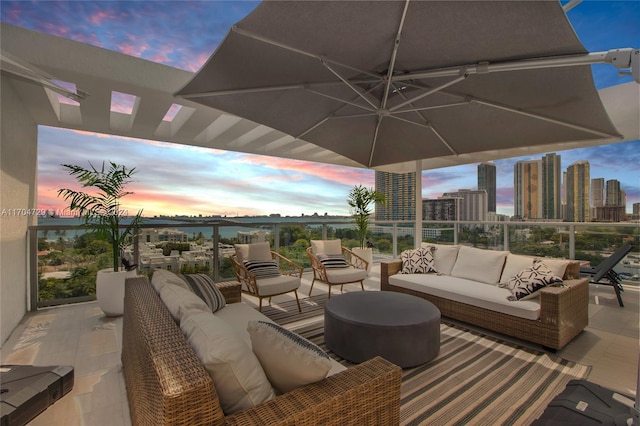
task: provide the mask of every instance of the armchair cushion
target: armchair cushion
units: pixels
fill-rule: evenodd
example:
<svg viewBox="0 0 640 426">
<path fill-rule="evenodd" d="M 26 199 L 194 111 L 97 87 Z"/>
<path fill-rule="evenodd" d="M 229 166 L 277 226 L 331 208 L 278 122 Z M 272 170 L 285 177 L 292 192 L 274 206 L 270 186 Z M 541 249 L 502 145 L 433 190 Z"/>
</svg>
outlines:
<svg viewBox="0 0 640 426">
<path fill-rule="evenodd" d="M 446 275 L 451 275 L 451 272 L 455 264 L 458 254 L 460 246 L 456 245 L 449 245 L 426 243 L 422 242 L 421 247 L 433 247 L 434 265 L 436 270 L 440 273 Z"/>
<path fill-rule="evenodd" d="M 261 242 L 263 243 L 241 244 L 236 244 L 234 245 L 237 256 L 240 263 L 249 260 L 256 261 L 268 261 L 272 260 L 271 250 L 269 242 Z"/>
<path fill-rule="evenodd" d="M 366 269 L 360 269 L 349 267 L 348 268 L 326 269 L 326 274 L 329 282 L 333 284 L 337 284 L 357 282 L 366 278 L 368 273 Z"/>
<path fill-rule="evenodd" d="M 266 261 L 262 260 L 245 260 L 244 265 L 248 271 L 252 272 L 257 278 L 262 278 L 278 276 L 281 275 L 276 261 L 270 260 Z"/>
<path fill-rule="evenodd" d="M 267 296 L 280 294 L 299 289 L 301 281 L 299 277 L 287 275 L 279 275 L 275 277 L 268 277 L 256 279 L 256 283 L 258 287 L 260 296 Z"/>
<path fill-rule="evenodd" d="M 452 276 L 468 279 L 490 284 L 496 284 L 499 282 L 508 252 L 504 251 L 485 250 L 466 246 L 461 246 L 454 266 L 451 272 Z"/>
<path fill-rule="evenodd" d="M 321 253 L 334 255 L 337 254 L 342 254 L 341 240 L 337 239 L 331 240 L 312 240 L 310 241 L 313 253 L 317 255 Z"/>
<path fill-rule="evenodd" d="M 327 268 L 345 268 L 349 266 L 345 258 L 342 254 L 332 254 L 319 253 L 317 256 L 321 263 Z"/>
<path fill-rule="evenodd" d="M 280 392 L 285 393 L 308 384 L 316 382 L 325 378 L 332 367 L 332 363 L 329 357 L 321 348 L 296 334 L 273 323 L 262 321 L 249 321 L 247 329 L 251 337 L 253 351 L 259 360 L 271 384 Z"/>
</svg>

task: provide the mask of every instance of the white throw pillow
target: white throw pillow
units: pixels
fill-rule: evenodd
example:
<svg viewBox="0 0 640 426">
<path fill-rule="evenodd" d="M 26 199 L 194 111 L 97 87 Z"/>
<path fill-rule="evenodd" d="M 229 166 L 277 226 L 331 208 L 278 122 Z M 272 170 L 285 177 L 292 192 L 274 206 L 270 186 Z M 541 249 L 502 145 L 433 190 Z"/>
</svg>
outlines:
<svg viewBox="0 0 640 426">
<path fill-rule="evenodd" d="M 435 265 L 434 258 L 432 252 L 434 248 L 430 246 L 428 247 L 422 247 L 415 249 L 406 250 L 401 253 L 400 257 L 402 261 L 402 267 L 401 274 L 411 274 L 415 273 L 422 274 L 432 272 L 437 272 Z"/>
<path fill-rule="evenodd" d="M 249 321 L 247 329 L 250 335 L 253 350 L 260 362 L 271 384 L 283 394 L 295 389 L 324 379 L 333 366 L 329 357 L 321 348 L 296 334 L 276 324 L 262 321 Z"/>
<path fill-rule="evenodd" d="M 324 254 L 329 254 L 333 255 L 342 253 L 341 240 L 337 239 L 331 240 L 311 240 L 310 243 L 312 248 L 312 252 L 315 254 L 323 253 Z"/>
<path fill-rule="evenodd" d="M 562 283 L 562 279 L 554 275 L 550 268 L 545 265 L 545 263 L 538 261 L 532 266 L 523 270 L 510 279 L 508 284 L 513 294 L 507 298 L 511 301 L 524 300 L 533 297 L 538 291 L 547 286 L 553 284 Z"/>
<path fill-rule="evenodd" d="M 422 248 L 430 246 L 434 247 L 433 251 L 434 265 L 437 272 L 444 275 L 450 275 L 457 258 L 460 246 L 456 245 L 449 245 L 425 243 L 421 243 Z"/>
<path fill-rule="evenodd" d="M 256 356 L 251 349 L 226 322 L 209 312 L 197 312 L 185 317 L 181 324 L 181 328 L 191 346 L 211 377 L 223 411 L 227 415 L 256 406 L 275 397 L 275 394 Z"/>
<path fill-rule="evenodd" d="M 456 262 L 452 270 L 451 275 L 456 277 L 463 278 L 490 284 L 498 284 L 508 252 L 474 248 L 473 247 L 461 246 L 459 250 Z"/>
<path fill-rule="evenodd" d="M 510 252 L 507 256 L 504 268 L 501 275 L 500 284 L 501 287 L 508 287 L 509 280 L 517 274 L 523 270 L 530 267 L 534 265 L 534 258 L 529 256 L 517 255 Z"/>
<path fill-rule="evenodd" d="M 152 285 L 159 295 L 161 288 L 168 284 L 178 285 L 183 288 L 187 289 L 187 285 L 185 281 L 180 277 L 174 273 L 166 270 L 158 269 L 154 271 L 151 280 Z"/>
<path fill-rule="evenodd" d="M 211 308 L 199 297 L 191 291 L 176 285 L 164 285 L 160 290 L 160 297 L 163 302 L 176 322 L 176 323 L 180 323 L 183 317 L 194 311 L 207 312 L 211 313 Z"/>
<path fill-rule="evenodd" d="M 571 260 L 564 259 L 542 258 L 536 258 L 535 261 L 543 261 L 546 266 L 552 271 L 555 276 L 562 278 L 565 276 L 566 268 L 571 262 Z"/>
<path fill-rule="evenodd" d="M 272 261 L 272 255 L 269 241 L 261 243 L 245 244 L 235 244 L 234 246 L 238 260 L 241 263 L 248 260 L 265 261 Z"/>
</svg>

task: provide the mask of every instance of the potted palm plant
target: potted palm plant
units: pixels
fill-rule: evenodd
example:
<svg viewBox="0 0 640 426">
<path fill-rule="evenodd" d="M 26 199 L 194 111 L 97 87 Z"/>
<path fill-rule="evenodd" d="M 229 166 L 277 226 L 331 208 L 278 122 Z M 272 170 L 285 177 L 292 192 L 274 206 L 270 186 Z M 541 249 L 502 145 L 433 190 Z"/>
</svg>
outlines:
<svg viewBox="0 0 640 426">
<path fill-rule="evenodd" d="M 58 189 L 58 196 L 70 202 L 69 208 L 72 212 L 77 212 L 84 221 L 84 225 L 95 232 L 97 236 L 110 242 L 112 251 L 113 267 L 99 271 L 96 280 L 96 296 L 100 307 L 107 316 L 117 316 L 123 314 L 124 290 L 124 284 L 126 276 L 135 276 L 136 272 L 127 268 L 119 268 L 125 246 L 138 227 L 142 222 L 142 209 L 138 212 L 124 228 L 119 227 L 125 224 L 126 212 L 121 209 L 121 198 L 132 193 L 125 191 L 125 186 L 131 181 L 131 177 L 135 172 L 135 168 L 130 169 L 112 162 L 106 169 L 104 161 L 102 167 L 97 169 L 89 162 L 89 169 L 75 165 L 63 164 L 71 176 L 74 176 L 83 188 L 94 188 L 90 193 L 71 189 Z"/>
<path fill-rule="evenodd" d="M 358 255 L 362 257 L 369 262 L 369 268 L 371 267 L 373 259 L 373 252 L 371 247 L 367 247 L 366 243 L 369 230 L 369 224 L 370 216 L 372 212 L 371 207 L 377 203 L 384 205 L 386 202 L 385 194 L 374 190 L 373 188 L 367 188 L 361 185 L 357 185 L 353 187 L 349 193 L 347 201 L 350 207 L 351 214 L 355 222 L 356 232 L 358 239 L 359 247 L 351 249 Z"/>
</svg>

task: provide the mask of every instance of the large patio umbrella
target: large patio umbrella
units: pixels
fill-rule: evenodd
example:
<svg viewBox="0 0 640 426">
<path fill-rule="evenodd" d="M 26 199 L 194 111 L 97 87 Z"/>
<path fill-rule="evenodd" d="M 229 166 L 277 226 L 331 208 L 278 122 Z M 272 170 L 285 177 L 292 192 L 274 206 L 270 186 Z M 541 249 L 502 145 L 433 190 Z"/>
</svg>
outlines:
<svg viewBox="0 0 640 426">
<path fill-rule="evenodd" d="M 246 118 L 346 156 L 367 168 L 423 159 L 455 156 L 571 141 L 620 138 L 604 110 L 593 84 L 589 63 L 618 61 L 629 51 L 588 54 L 576 36 L 559 2 L 553 1 L 266 1 L 233 28 L 206 64 L 177 95 Z"/>
</svg>

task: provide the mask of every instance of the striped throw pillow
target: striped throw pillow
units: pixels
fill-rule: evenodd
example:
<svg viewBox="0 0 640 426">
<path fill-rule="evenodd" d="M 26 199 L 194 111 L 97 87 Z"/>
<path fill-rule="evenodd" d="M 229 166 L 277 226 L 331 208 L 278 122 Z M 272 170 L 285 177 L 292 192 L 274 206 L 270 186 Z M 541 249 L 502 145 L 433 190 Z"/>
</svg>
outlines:
<svg viewBox="0 0 640 426">
<path fill-rule="evenodd" d="M 348 263 L 346 262 L 345 257 L 341 254 L 318 254 L 317 256 L 321 263 L 327 268 L 344 268 L 348 267 Z"/>
<path fill-rule="evenodd" d="M 250 260 L 243 262 L 246 269 L 255 275 L 257 279 L 264 278 L 279 276 L 280 272 L 276 261 Z"/>
<path fill-rule="evenodd" d="M 212 312 L 216 312 L 226 306 L 226 300 L 220 291 L 216 286 L 212 278 L 205 274 L 187 274 L 182 276 L 191 291 L 203 300 L 210 308 Z"/>
</svg>

